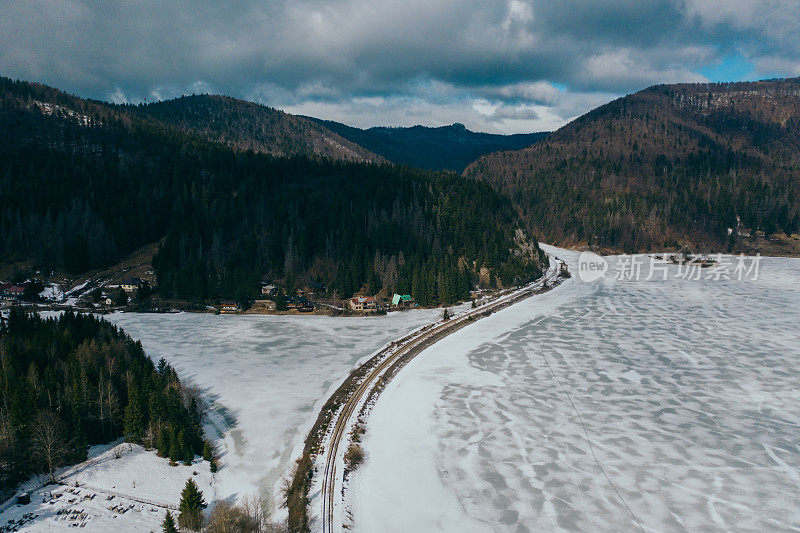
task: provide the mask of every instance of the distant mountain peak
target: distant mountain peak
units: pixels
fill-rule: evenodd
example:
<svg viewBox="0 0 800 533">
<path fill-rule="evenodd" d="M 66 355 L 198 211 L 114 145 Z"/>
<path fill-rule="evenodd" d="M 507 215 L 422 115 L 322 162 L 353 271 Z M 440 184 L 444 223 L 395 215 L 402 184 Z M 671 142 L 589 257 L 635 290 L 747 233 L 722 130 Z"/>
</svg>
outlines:
<svg viewBox="0 0 800 533">
<path fill-rule="evenodd" d="M 483 155 L 498 151 L 518 149 L 528 147 L 545 137 L 548 133 L 538 133 L 511 135 L 492 134 L 469 131 L 463 123 L 457 122 L 450 125 L 436 127 L 417 125 L 406 127 L 397 127 L 377 126 L 366 129 L 362 129 L 335 122 L 309 117 L 313 121 L 392 162 L 432 170 L 450 170 L 460 172 L 469 164 Z"/>
<path fill-rule="evenodd" d="M 225 144 L 277 156 L 314 155 L 340 160 L 359 162 L 384 162 L 383 158 L 304 117 L 290 114 L 262 104 L 221 95 L 202 94 L 189 96 L 132 107 L 133 111 L 176 126 L 182 130 L 191 132 Z"/>
</svg>

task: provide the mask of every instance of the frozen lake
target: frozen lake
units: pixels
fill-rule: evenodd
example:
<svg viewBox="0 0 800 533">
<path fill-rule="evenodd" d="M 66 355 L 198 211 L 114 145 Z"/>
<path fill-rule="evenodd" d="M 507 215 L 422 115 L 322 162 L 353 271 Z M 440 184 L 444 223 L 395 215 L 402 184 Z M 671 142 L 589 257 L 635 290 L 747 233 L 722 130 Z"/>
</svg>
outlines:
<svg viewBox="0 0 800 533">
<path fill-rule="evenodd" d="M 105 316 L 142 343 L 147 353 L 156 361 L 163 356 L 177 369 L 181 378 L 193 381 L 211 402 L 211 417 L 216 427 L 209 430 L 219 433 L 216 443 L 221 455 L 220 468 L 215 480 L 216 498 L 223 499 L 259 493 L 274 505 L 275 488 L 289 465 L 295 447 L 300 446 L 330 390 L 343 380 L 357 361 L 373 353 L 390 341 L 403 336 L 411 330 L 440 318 L 441 310 L 414 310 L 381 317 L 268 316 L 239 316 L 189 313 L 165 314 L 119 313 Z"/>
<path fill-rule="evenodd" d="M 365 442 L 367 461 L 352 478 L 347 498 L 357 531 L 636 531 L 799 530 L 800 519 L 800 259 L 762 259 L 758 281 L 676 280 L 672 266 L 667 280 L 633 281 L 613 279 L 620 259 L 611 257 L 607 277 L 589 284 L 574 277 L 559 288 L 516 305 L 456 333 L 423 352 L 401 372 L 380 397 L 371 416 Z M 577 253 L 554 250 L 577 272 Z"/>
</svg>

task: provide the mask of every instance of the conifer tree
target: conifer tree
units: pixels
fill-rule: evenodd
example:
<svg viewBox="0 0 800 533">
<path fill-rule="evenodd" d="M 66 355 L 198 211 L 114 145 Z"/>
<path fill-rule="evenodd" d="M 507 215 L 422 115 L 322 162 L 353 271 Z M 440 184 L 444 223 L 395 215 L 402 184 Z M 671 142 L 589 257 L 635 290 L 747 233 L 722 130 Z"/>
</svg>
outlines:
<svg viewBox="0 0 800 533">
<path fill-rule="evenodd" d="M 288 309 L 286 299 L 283 293 L 279 291 L 276 297 L 275 296 L 276 310 L 281 311 L 287 310 Z"/>
<path fill-rule="evenodd" d="M 211 445 L 208 441 L 204 441 L 202 456 L 204 461 L 212 461 L 213 457 L 213 450 Z"/>
<path fill-rule="evenodd" d="M 139 439 L 143 432 L 144 428 L 144 415 L 142 411 L 142 406 L 138 392 L 135 387 L 129 387 L 128 404 L 125 409 L 124 432 L 127 438 L 135 441 Z"/>
<path fill-rule="evenodd" d="M 156 447 L 160 456 L 165 457 L 169 456 L 171 448 L 169 431 L 167 428 L 163 428 L 158 434 L 157 443 Z"/>
<path fill-rule="evenodd" d="M 185 454 L 183 444 L 182 436 L 182 432 L 177 433 L 173 432 L 170 439 L 170 447 L 169 456 L 170 460 L 174 462 L 178 462 L 182 460 Z"/>
<path fill-rule="evenodd" d="M 189 478 L 181 494 L 181 500 L 179 506 L 179 513 L 178 522 L 180 526 L 194 531 L 198 531 L 202 528 L 203 522 L 203 510 L 206 506 L 202 493 L 196 484 L 193 479 Z"/>
<path fill-rule="evenodd" d="M 168 511 L 162 523 L 163 533 L 177 533 L 177 529 L 170 511 Z"/>
</svg>

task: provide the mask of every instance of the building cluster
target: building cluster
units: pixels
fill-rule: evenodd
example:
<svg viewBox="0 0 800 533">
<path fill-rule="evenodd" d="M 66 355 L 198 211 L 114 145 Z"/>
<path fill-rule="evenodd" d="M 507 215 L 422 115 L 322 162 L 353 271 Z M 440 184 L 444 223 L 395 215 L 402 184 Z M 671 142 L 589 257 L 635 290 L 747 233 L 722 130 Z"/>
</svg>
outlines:
<svg viewBox="0 0 800 533">
<path fill-rule="evenodd" d="M 115 296 L 113 291 L 123 291 L 129 298 L 136 294 L 139 290 L 151 288 L 148 281 L 137 277 L 129 277 L 122 280 L 118 283 L 104 285 L 101 294 L 100 299 L 97 303 L 108 306 L 112 306 L 116 303 L 119 304 L 119 298 Z"/>
<path fill-rule="evenodd" d="M 383 311 L 387 311 L 390 307 L 395 309 L 412 307 L 414 304 L 412 297 L 409 295 L 394 294 L 391 300 L 391 304 L 386 304 L 371 296 L 356 296 L 348 300 L 348 309 L 354 312 L 367 313 L 375 313 Z"/>
<path fill-rule="evenodd" d="M 759 238 L 765 238 L 766 236 L 765 232 L 761 230 L 744 227 L 741 220 L 737 214 L 737 224 L 736 228 L 727 227 L 727 231 L 728 235 L 735 235 L 741 237 L 746 237 L 748 238 L 754 235 Z"/>
<path fill-rule="evenodd" d="M 285 310 L 292 310 L 300 312 L 312 312 L 320 303 L 313 301 L 315 296 L 326 295 L 326 288 L 320 281 L 295 290 L 288 294 L 284 294 L 281 288 L 273 283 L 263 281 L 260 286 L 261 299 L 257 299 L 252 302 L 252 310 L 279 310 L 278 302 L 285 301 Z M 380 300 L 372 296 L 358 295 L 351 298 L 346 301 L 347 310 L 357 313 L 371 314 L 385 312 L 390 309 L 399 309 L 413 307 L 415 304 L 411 296 L 406 294 L 394 294 L 392 298 Z M 218 309 L 220 313 L 237 313 L 242 311 L 241 303 L 234 300 L 225 300 L 220 302 Z M 336 308 L 335 304 L 328 307 Z"/>
</svg>

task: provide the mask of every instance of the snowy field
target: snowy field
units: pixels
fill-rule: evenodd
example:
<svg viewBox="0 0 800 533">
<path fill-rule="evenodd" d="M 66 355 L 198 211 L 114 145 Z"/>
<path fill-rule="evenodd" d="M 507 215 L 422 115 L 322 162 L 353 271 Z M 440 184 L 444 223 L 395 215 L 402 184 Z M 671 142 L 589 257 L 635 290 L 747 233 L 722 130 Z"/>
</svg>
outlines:
<svg viewBox="0 0 800 533">
<path fill-rule="evenodd" d="M 351 479 L 347 497 L 357 532 L 454 531 L 798 531 L 800 519 L 800 259 L 763 258 L 758 281 L 675 280 L 672 265 L 668 281 L 615 281 L 619 258 L 611 258 L 607 277 L 589 284 L 574 277 L 551 292 L 526 300 L 452 335 L 422 353 L 391 382 L 374 407 L 365 437 L 366 461 Z M 568 262 L 576 273 L 577 253 L 549 249 Z"/>
<path fill-rule="evenodd" d="M 31 502 L 26 505 L 7 504 L 0 515 L 0 531 L 66 531 L 79 527 L 84 531 L 159 531 L 168 507 L 177 507 L 180 492 L 188 478 L 194 479 L 209 502 L 214 498 L 215 489 L 208 463 L 198 459 L 191 466 L 181 465 L 170 467 L 168 461 L 135 444 L 115 443 L 111 445 L 91 447 L 88 460 L 78 465 L 61 469 L 57 476 L 63 485 L 44 485 L 33 478 L 24 489 L 31 491 Z M 173 509 L 173 516 L 178 517 Z"/>
<path fill-rule="evenodd" d="M 105 316 L 136 339 L 141 340 L 147 353 L 155 360 L 163 356 L 177 369 L 182 380 L 190 380 L 200 387 L 210 404 L 213 426 L 206 429 L 214 437 L 220 454 L 220 469 L 215 477 L 214 488 L 219 499 L 237 499 L 254 494 L 262 495 L 274 511 L 276 489 L 317 415 L 322 404 L 358 361 L 414 329 L 440 318 L 442 310 L 413 310 L 380 317 L 360 317 L 220 315 L 188 313 L 172 314 L 147 314 L 119 313 Z"/>
</svg>

